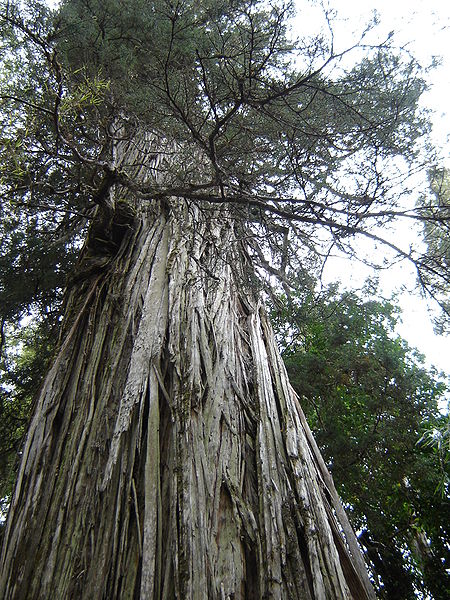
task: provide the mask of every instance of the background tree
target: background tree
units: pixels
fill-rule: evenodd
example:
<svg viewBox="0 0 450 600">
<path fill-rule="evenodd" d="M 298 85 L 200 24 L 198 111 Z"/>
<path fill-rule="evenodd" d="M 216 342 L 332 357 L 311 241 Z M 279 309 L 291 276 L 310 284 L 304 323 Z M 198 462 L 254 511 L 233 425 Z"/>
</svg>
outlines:
<svg viewBox="0 0 450 600">
<path fill-rule="evenodd" d="M 449 270 L 450 264 L 450 237 L 449 233 L 450 213 L 450 178 L 448 169 L 435 167 L 429 171 L 429 179 L 431 194 L 424 195 L 418 205 L 425 214 L 434 216 L 434 221 L 425 221 L 423 225 L 425 242 L 428 248 L 428 255 L 424 260 L 428 261 L 432 267 L 428 275 L 424 275 L 425 284 L 432 284 L 441 304 L 444 308 L 444 312 L 448 314 L 448 295 L 449 287 L 447 281 L 439 281 L 439 277 L 435 278 L 435 274 L 444 270 Z M 436 319 L 437 331 L 446 332 L 448 325 L 448 319 L 439 315 Z"/>
<path fill-rule="evenodd" d="M 373 286 L 362 296 L 352 292 L 341 292 L 333 285 L 319 297 L 305 293 L 304 285 L 297 295 L 274 311 L 275 328 L 284 350 L 283 355 L 292 384 L 302 400 L 306 415 L 355 528 L 370 560 L 380 598 L 401 599 L 431 596 L 442 600 L 448 596 L 448 534 L 445 515 L 448 510 L 448 488 L 441 480 L 443 461 L 420 439 L 425 430 L 436 430 L 448 420 L 439 410 L 448 388 L 435 371 L 427 371 L 423 365 L 423 358 L 393 332 L 399 314 L 391 302 L 373 300 Z"/>
<path fill-rule="evenodd" d="M 294 42 L 286 35 L 290 5 L 247 1 L 201 2 L 67 0 L 55 14 L 38 2 L 3 5 L 4 62 L 8 76 L 2 82 L 2 136 L 8 151 L 2 159 L 1 184 L 8 220 L 18 217 L 33 224 L 19 256 L 26 256 L 40 237 L 44 285 L 55 272 L 55 303 L 64 273 L 68 273 L 60 335 L 51 366 L 35 404 L 5 532 L 1 592 L 5 597 L 154 598 L 226 597 L 371 598 L 373 593 L 353 534 L 283 368 L 259 293 L 274 273 L 285 286 L 299 269 L 313 268 L 335 244 L 348 249 L 359 233 L 380 244 L 379 228 L 397 219 L 436 220 L 408 204 L 407 177 L 421 165 L 417 142 L 428 128 L 416 107 L 424 86 L 416 63 L 394 52 L 390 39 L 374 48 L 355 43 L 356 67 L 346 70 L 343 60 L 352 51 L 336 52 L 332 34 Z M 420 273 L 431 268 L 412 247 L 406 251 L 385 240 L 393 255 L 412 259 Z M 41 291 L 13 305 L 7 320 L 17 318 Z M 74 269 L 70 260 L 83 239 L 83 246 Z"/>
</svg>

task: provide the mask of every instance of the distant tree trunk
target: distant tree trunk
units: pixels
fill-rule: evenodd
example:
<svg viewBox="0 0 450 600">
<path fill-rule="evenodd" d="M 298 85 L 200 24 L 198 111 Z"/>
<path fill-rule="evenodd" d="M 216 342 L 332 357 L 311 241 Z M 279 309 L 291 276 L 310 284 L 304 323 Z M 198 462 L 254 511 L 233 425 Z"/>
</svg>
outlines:
<svg viewBox="0 0 450 600">
<path fill-rule="evenodd" d="M 433 600 L 447 600 L 450 596 L 450 580 L 446 566 L 433 552 L 423 531 L 416 529 L 411 531 L 411 545 L 414 557 L 417 562 L 422 573 L 424 582 L 427 588 L 432 594 Z"/>
<path fill-rule="evenodd" d="M 5 533 L 0 597 L 6 599 L 226 599 L 366 599 L 374 596 L 360 551 L 286 375 L 268 320 L 248 281 L 251 273 L 237 225 L 224 208 L 200 207 L 178 198 L 141 208 L 137 201 L 117 202 L 110 214 L 100 208 L 70 287 L 60 346 L 35 406 Z"/>
<path fill-rule="evenodd" d="M 413 600 L 416 596 L 413 584 L 413 579 L 409 571 L 405 567 L 401 554 L 394 544 L 388 544 L 377 541 L 372 532 L 364 530 L 361 534 L 359 539 L 366 550 L 368 557 L 373 565 L 375 574 L 381 579 L 380 593 L 380 597 L 386 600 Z"/>
</svg>

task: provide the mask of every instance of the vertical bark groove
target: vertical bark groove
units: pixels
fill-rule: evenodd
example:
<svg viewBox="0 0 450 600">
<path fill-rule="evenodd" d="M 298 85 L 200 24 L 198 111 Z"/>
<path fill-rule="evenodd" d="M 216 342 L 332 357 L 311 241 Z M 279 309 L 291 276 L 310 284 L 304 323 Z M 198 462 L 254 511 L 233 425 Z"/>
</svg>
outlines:
<svg viewBox="0 0 450 600">
<path fill-rule="evenodd" d="M 251 291 L 242 287 L 244 265 L 233 221 L 227 213 L 211 206 L 203 210 L 181 199 L 174 199 L 162 209 L 155 204 L 122 239 L 120 248 L 101 273 L 85 274 L 69 293 L 63 341 L 39 397 L 28 436 L 5 537 L 0 595 L 6 599 L 76 598 L 94 600 L 121 598 L 146 599 L 316 599 L 374 598 L 358 547 L 289 383 L 267 318 Z"/>
</svg>

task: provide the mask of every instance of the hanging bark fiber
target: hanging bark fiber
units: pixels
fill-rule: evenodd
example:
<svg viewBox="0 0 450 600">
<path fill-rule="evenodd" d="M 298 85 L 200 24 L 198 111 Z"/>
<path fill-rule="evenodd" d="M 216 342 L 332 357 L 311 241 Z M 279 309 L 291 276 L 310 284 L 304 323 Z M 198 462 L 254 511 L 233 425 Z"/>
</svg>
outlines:
<svg viewBox="0 0 450 600">
<path fill-rule="evenodd" d="M 374 599 L 360 550 L 289 382 L 267 317 L 250 285 L 244 245 L 229 208 L 200 205 L 178 198 L 143 205 L 128 195 L 120 206 L 115 198 L 105 240 L 93 233 L 102 213 L 100 208 L 67 295 L 67 305 L 60 346 L 37 401 L 23 453 L 22 462 L 5 535 L 0 596 L 5 599 L 246 599 Z M 123 190 L 111 188 L 116 199 Z"/>
</svg>

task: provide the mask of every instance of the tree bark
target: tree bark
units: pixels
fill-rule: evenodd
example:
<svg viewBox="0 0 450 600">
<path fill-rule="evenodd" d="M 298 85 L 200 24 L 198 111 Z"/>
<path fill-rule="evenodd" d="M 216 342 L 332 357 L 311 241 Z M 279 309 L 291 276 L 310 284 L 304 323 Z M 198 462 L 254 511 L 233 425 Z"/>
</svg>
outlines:
<svg viewBox="0 0 450 600">
<path fill-rule="evenodd" d="M 360 551 L 288 379 L 267 318 L 251 285 L 252 273 L 238 229 L 228 209 L 195 205 L 178 198 L 144 207 L 129 197 L 105 224 L 104 214 L 94 222 L 68 295 L 60 347 L 37 400 L 25 447 L 5 533 L 0 597 L 7 599 L 232 599 L 366 599 L 374 596 Z"/>
</svg>

